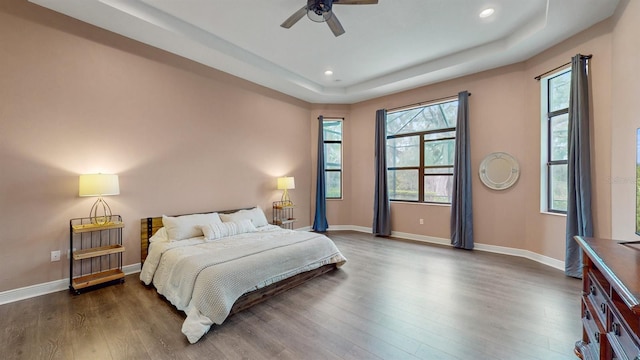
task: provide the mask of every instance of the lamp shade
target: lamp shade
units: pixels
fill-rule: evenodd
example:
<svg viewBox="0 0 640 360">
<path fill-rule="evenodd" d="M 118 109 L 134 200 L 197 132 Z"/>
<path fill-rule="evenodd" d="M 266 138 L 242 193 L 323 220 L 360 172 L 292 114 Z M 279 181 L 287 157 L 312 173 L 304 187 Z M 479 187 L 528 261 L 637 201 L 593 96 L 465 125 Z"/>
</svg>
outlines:
<svg viewBox="0 0 640 360">
<path fill-rule="evenodd" d="M 83 197 L 88 196 L 96 196 L 119 195 L 119 184 L 118 175 L 108 174 L 87 174 L 85 175 L 80 175 L 79 180 L 79 196 Z"/>
<path fill-rule="evenodd" d="M 295 189 L 295 181 L 294 177 L 281 177 L 277 179 L 277 189 L 281 190 L 290 189 Z"/>
</svg>

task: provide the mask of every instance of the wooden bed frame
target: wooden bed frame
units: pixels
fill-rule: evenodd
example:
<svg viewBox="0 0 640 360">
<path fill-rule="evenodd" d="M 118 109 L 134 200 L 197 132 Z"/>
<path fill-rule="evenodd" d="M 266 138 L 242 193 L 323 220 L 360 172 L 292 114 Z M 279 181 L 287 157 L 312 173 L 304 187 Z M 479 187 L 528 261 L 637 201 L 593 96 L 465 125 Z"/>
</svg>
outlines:
<svg viewBox="0 0 640 360">
<path fill-rule="evenodd" d="M 311 279 L 336 269 L 338 267 L 334 264 L 327 264 L 316 269 L 301 273 L 259 289 L 246 293 L 236 300 L 231 310 L 229 315 L 231 315 L 248 308 L 278 294 L 293 288 Z M 159 229 L 163 226 L 162 217 L 141 218 L 141 264 L 143 264 L 148 254 L 149 238 Z M 222 214 L 235 212 L 242 209 L 233 210 L 215 211 Z"/>
</svg>

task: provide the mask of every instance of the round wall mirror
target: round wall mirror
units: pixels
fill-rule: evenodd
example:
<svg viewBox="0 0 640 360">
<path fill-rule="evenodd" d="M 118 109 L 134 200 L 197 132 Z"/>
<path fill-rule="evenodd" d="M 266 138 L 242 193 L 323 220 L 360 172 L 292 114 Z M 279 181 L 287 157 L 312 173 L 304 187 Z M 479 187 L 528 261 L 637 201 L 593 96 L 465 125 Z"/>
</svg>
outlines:
<svg viewBox="0 0 640 360">
<path fill-rule="evenodd" d="M 519 165 L 516 159 L 509 154 L 502 152 L 495 152 L 486 156 L 481 163 L 479 171 L 480 178 L 484 185 L 495 190 L 504 190 L 509 188 L 515 184 L 519 176 Z"/>
</svg>

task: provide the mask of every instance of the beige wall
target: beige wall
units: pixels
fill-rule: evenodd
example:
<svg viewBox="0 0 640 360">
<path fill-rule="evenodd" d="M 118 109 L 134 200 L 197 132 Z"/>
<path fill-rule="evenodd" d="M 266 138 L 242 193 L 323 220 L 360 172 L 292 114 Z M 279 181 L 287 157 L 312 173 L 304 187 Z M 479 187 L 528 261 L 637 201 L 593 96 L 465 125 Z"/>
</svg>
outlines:
<svg viewBox="0 0 640 360">
<path fill-rule="evenodd" d="M 308 137 L 299 135 L 310 133 L 308 104 L 74 20 L 20 0 L 9 0 L 0 4 L 0 165 L 0 217 L 3 230 L 0 234 L 0 291 L 61 279 L 68 277 L 68 261 L 50 262 L 50 251 L 68 249 L 68 222 L 70 218 L 86 216 L 94 199 L 78 197 L 78 173 L 112 172 L 120 175 L 121 195 L 106 198 L 115 213 L 122 214 L 125 221 L 125 264 L 139 263 L 139 219 L 144 217 L 261 205 L 271 217 L 270 204 L 282 195 L 275 188 L 276 176 L 289 175 L 296 177 L 296 189 L 290 192 L 302 217 L 297 226 L 309 226 L 310 160 Z"/>
<path fill-rule="evenodd" d="M 640 61 L 640 43 L 636 35 L 640 32 L 640 1 L 623 0 L 619 10 L 625 9 L 617 14 L 612 43 L 612 81 L 614 85 L 612 95 L 612 116 L 611 173 L 608 179 L 610 184 L 612 204 L 612 236 L 617 239 L 625 240 L 638 239 L 634 234 L 635 228 L 635 191 L 636 179 L 635 175 L 636 153 L 636 131 L 640 126 L 640 116 L 637 109 L 640 97 L 640 75 L 638 71 L 638 65 Z"/>
<path fill-rule="evenodd" d="M 494 151 L 507 151 L 521 162 L 521 178 L 510 190 L 494 191 L 483 186 L 477 176 L 473 176 L 475 237 L 478 243 L 528 250 L 563 261 L 564 255 L 564 217 L 539 213 L 540 148 L 539 84 L 533 77 L 570 60 L 575 53 L 593 54 L 591 67 L 595 235 L 634 239 L 635 189 L 635 129 L 640 126 L 633 103 L 639 97 L 638 74 L 634 71 L 640 51 L 635 35 L 639 31 L 640 3 L 624 0 L 616 17 L 595 26 L 525 62 L 351 105 L 311 105 L 19 0 L 7 0 L 0 3 L 0 135 L 0 215 L 3 230 L 0 236 L 0 291 L 67 278 L 68 262 L 49 263 L 49 251 L 68 248 L 68 218 L 84 216 L 94 200 L 77 197 L 77 174 L 101 171 L 120 173 L 121 195 L 106 199 L 125 220 L 125 265 L 139 262 L 138 221 L 142 217 L 260 205 L 266 208 L 281 195 L 275 188 L 275 176 L 295 175 L 297 188 L 290 193 L 297 206 L 298 227 L 310 226 L 313 222 L 317 116 L 344 117 L 344 200 L 327 201 L 329 224 L 371 227 L 373 191 L 373 144 L 375 111 L 454 95 L 463 90 L 470 91 L 472 167 L 475 174 L 483 157 Z M 450 206 L 393 203 L 392 226 L 394 231 L 448 239 Z"/>
<path fill-rule="evenodd" d="M 525 73 L 527 101 L 526 121 L 523 125 L 525 132 L 536 136 L 526 136 L 528 159 L 533 173 L 526 200 L 526 249 L 564 261 L 565 225 L 566 217 L 539 213 L 539 186 L 540 166 L 535 167 L 540 161 L 540 127 L 539 123 L 540 105 L 540 87 L 536 81 L 532 81 L 533 77 L 566 62 L 577 53 L 594 55 L 589 64 L 591 102 L 590 111 L 590 121 L 592 177 L 592 190 L 593 194 L 592 205 L 595 237 L 611 237 L 611 202 L 608 178 L 611 170 L 611 90 L 613 85 L 611 78 L 611 21 L 604 21 L 537 56 L 526 62 L 527 69 Z"/>
<path fill-rule="evenodd" d="M 565 238 L 565 216 L 540 213 L 540 84 L 533 77 L 567 62 L 577 53 L 594 54 L 591 62 L 592 116 L 593 205 L 596 236 L 611 237 L 611 212 L 610 183 L 611 155 L 612 21 L 605 21 L 525 62 L 480 73 L 352 105 L 350 116 L 350 157 L 352 166 L 345 180 L 352 186 L 352 198 L 350 202 L 351 220 L 342 220 L 358 226 L 371 227 L 373 196 L 373 154 L 375 109 L 396 107 L 456 95 L 459 91 L 470 90 L 470 119 L 475 241 L 479 243 L 527 250 L 563 261 Z M 392 203 L 392 231 L 449 239 L 449 207 L 420 204 Z M 477 175 L 480 163 L 485 156 L 496 151 L 508 152 L 518 159 L 521 166 L 521 177 L 513 188 L 496 192 L 482 185 Z M 419 219 L 424 219 L 424 225 L 419 225 Z"/>
<path fill-rule="evenodd" d="M 499 151 L 509 152 L 522 162 L 525 157 L 524 139 L 527 135 L 521 127 L 524 121 L 522 111 L 526 103 L 523 65 L 519 64 L 502 68 L 357 104 L 352 106 L 353 132 L 361 134 L 352 146 L 360 151 L 357 169 L 352 172 L 351 182 L 359 185 L 355 201 L 351 204 L 353 209 L 371 209 L 373 198 L 373 163 L 373 143 L 375 110 L 381 108 L 393 108 L 414 103 L 453 96 L 466 89 L 473 94 L 469 99 L 472 168 L 475 175 L 483 157 L 492 152 Z M 480 243 L 520 248 L 524 248 L 525 240 L 521 233 L 525 223 L 525 214 L 521 211 L 526 191 L 526 164 L 522 164 L 523 176 L 515 187 L 505 191 L 494 191 L 482 186 L 478 176 L 473 176 L 474 226 L 476 241 Z M 449 238 L 450 206 L 418 204 L 392 203 L 392 229 L 395 231 L 440 238 Z M 353 211 L 353 224 L 371 227 L 371 212 Z M 424 219 L 424 225 L 419 224 L 419 219 Z"/>
</svg>

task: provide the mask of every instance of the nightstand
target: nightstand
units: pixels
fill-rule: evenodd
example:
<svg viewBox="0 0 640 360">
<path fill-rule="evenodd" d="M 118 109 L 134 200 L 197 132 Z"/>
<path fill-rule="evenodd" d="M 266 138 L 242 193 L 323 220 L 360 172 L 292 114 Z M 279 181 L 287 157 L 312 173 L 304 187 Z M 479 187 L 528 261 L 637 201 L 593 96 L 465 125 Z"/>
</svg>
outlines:
<svg viewBox="0 0 640 360">
<path fill-rule="evenodd" d="M 124 224 L 120 215 L 112 215 L 110 221 L 104 224 L 91 224 L 91 218 L 79 218 L 71 219 L 69 224 L 70 238 L 70 252 L 69 256 L 70 268 L 70 290 L 79 293 L 83 289 L 97 285 L 117 281 L 124 282 L 124 274 L 122 270 L 122 255 L 125 249 L 122 243 L 122 231 Z"/>
<path fill-rule="evenodd" d="M 293 224 L 298 220 L 294 218 L 293 212 L 294 206 L 291 202 L 287 201 L 277 201 L 273 203 L 273 219 L 272 224 L 277 225 L 283 228 L 289 229 L 293 229 Z"/>
</svg>

